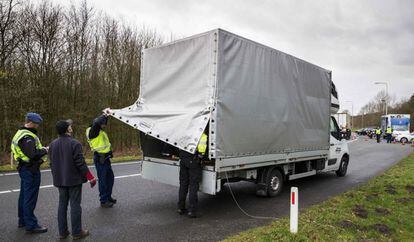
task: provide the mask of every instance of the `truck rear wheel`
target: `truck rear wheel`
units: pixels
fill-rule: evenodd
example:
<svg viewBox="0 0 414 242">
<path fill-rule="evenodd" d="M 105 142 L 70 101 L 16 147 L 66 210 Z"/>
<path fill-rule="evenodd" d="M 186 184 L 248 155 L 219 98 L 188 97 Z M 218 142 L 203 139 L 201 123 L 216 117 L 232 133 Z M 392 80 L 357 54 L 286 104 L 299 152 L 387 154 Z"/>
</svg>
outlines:
<svg viewBox="0 0 414 242">
<path fill-rule="evenodd" d="M 274 197 L 281 193 L 284 183 L 283 175 L 282 174 L 278 169 L 275 168 L 271 170 L 269 176 L 268 174 L 266 183 L 267 187 L 267 195 L 270 197 Z"/>
<path fill-rule="evenodd" d="M 336 172 L 336 173 L 338 177 L 342 177 L 346 175 L 347 171 L 348 163 L 349 163 L 349 159 L 348 157 L 344 155 L 341 159 L 340 167 L 339 168 Z"/>
</svg>

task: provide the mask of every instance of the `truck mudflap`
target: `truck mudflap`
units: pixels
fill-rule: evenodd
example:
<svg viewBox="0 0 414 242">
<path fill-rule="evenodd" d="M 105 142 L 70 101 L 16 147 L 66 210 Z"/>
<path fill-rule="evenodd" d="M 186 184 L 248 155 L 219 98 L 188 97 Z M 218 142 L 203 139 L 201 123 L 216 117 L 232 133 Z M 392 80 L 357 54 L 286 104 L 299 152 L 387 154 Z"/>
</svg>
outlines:
<svg viewBox="0 0 414 242">
<path fill-rule="evenodd" d="M 175 186 L 179 186 L 179 162 L 169 163 L 153 161 L 155 159 L 151 159 L 151 161 L 146 160 L 142 161 L 142 178 L 158 182 Z M 216 172 L 208 170 L 203 169 L 202 174 L 202 179 L 200 183 L 200 191 L 207 194 L 214 195 L 220 191 L 220 180 L 217 180 Z"/>
</svg>

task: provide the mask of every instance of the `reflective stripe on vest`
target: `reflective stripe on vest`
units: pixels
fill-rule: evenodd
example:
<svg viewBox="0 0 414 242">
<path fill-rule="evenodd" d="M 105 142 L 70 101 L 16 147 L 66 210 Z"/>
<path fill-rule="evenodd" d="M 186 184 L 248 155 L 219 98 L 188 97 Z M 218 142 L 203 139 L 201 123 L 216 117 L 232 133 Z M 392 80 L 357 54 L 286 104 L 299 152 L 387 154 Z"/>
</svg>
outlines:
<svg viewBox="0 0 414 242">
<path fill-rule="evenodd" d="M 201 137 L 198 145 L 197 148 L 198 153 L 202 154 L 203 155 L 205 154 L 207 147 L 207 140 L 208 136 L 207 135 L 203 133 Z"/>
<path fill-rule="evenodd" d="M 86 129 L 86 137 L 92 151 L 103 154 L 108 153 L 111 151 L 111 145 L 109 141 L 109 139 L 105 131 L 101 130 L 100 131 L 97 137 L 93 138 L 94 139 L 89 139 L 89 133 L 91 128 L 90 127 Z"/>
<path fill-rule="evenodd" d="M 24 162 L 29 162 L 30 158 L 25 155 L 21 149 L 18 144 L 21 139 L 26 136 L 29 136 L 34 138 L 35 140 L 35 144 L 37 149 L 41 149 L 43 147 L 37 135 L 30 131 L 25 129 L 21 129 L 17 131 L 12 140 L 11 146 L 11 150 L 16 161 L 20 160 Z"/>
<path fill-rule="evenodd" d="M 388 134 L 392 134 L 392 129 L 391 128 L 387 128 L 386 133 Z"/>
<path fill-rule="evenodd" d="M 381 134 L 381 130 L 379 129 L 377 129 L 376 132 L 376 134 Z"/>
</svg>

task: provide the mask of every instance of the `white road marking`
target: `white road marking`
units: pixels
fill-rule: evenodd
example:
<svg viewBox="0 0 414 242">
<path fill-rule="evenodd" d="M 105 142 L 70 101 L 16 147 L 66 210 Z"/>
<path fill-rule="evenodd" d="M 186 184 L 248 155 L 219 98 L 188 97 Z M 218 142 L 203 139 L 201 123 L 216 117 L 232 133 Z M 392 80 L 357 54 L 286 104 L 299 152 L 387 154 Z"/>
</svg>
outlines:
<svg viewBox="0 0 414 242">
<path fill-rule="evenodd" d="M 13 175 L 17 175 L 20 173 L 14 172 L 12 173 L 5 173 L 1 175 L 8 176 Z"/>
<path fill-rule="evenodd" d="M 358 140 L 358 138 L 355 139 L 347 142 L 348 144 L 354 142 Z"/>
<path fill-rule="evenodd" d="M 113 178 L 118 179 L 133 177 L 141 176 L 141 173 L 136 173 L 138 174 L 124 175 L 120 176 L 116 176 Z M 11 189 L 13 190 L 8 190 L 0 191 L 0 194 L 5 194 L 15 192 L 20 192 L 20 189 Z M 53 185 L 43 185 L 38 188 L 42 189 L 54 187 Z"/>
<path fill-rule="evenodd" d="M 43 186 L 38 187 L 40 188 L 40 189 L 53 187 L 53 185 L 45 185 Z"/>
<path fill-rule="evenodd" d="M 117 166 L 126 165 L 135 164 L 139 164 L 142 162 L 140 161 L 134 161 L 132 162 L 126 162 L 114 163 L 110 165 L 113 166 Z M 1 173 L 0 176 L 4 176 L 19 175 L 19 173 L 17 172 L 10 172 L 8 173 Z M 40 171 L 42 173 L 48 172 L 51 172 L 51 170 L 49 169 L 45 169 Z M 90 165 L 87 167 L 91 168 L 95 168 L 95 166 L 94 165 Z"/>
<path fill-rule="evenodd" d="M 116 176 L 115 179 L 125 178 L 130 177 L 140 176 L 141 175 L 139 172 L 138 174 L 126 175 L 120 176 Z"/>
</svg>

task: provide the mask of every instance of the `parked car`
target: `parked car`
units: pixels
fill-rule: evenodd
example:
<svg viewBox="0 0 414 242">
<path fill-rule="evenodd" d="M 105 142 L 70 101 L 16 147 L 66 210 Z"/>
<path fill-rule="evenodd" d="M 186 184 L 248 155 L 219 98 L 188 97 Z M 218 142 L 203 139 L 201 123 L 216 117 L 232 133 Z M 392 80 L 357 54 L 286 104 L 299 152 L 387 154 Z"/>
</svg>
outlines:
<svg viewBox="0 0 414 242">
<path fill-rule="evenodd" d="M 367 128 L 363 128 L 356 131 L 358 135 L 368 135 L 368 133 L 373 131 L 374 127 L 365 127 Z"/>
<path fill-rule="evenodd" d="M 413 142 L 414 138 L 414 132 L 407 134 L 402 134 L 398 135 L 395 137 L 395 141 L 404 143 Z"/>
<path fill-rule="evenodd" d="M 365 128 L 360 128 L 362 129 L 359 129 L 355 132 L 359 135 L 366 135 L 364 134 Z"/>
</svg>

